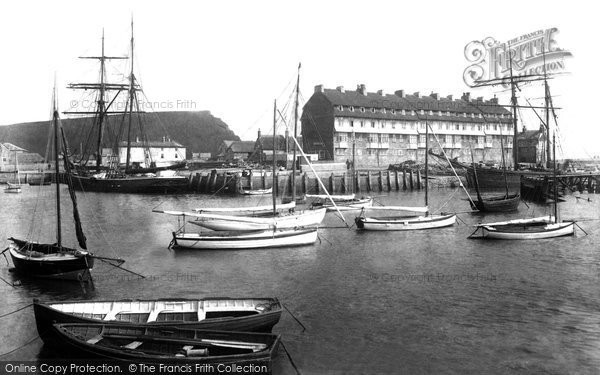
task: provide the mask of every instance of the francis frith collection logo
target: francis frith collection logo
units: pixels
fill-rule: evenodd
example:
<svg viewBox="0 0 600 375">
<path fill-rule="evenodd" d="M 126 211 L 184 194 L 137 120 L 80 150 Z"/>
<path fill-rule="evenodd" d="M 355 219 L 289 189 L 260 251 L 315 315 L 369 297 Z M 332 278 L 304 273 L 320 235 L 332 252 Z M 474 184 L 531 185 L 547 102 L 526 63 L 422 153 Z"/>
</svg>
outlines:
<svg viewBox="0 0 600 375">
<path fill-rule="evenodd" d="M 473 41 L 465 46 L 464 54 L 470 64 L 463 73 L 463 79 L 468 86 L 474 87 L 483 82 L 501 79 L 511 75 L 511 61 L 512 63 L 512 76 L 524 76 L 543 75 L 545 66 L 546 73 L 554 73 L 566 70 L 564 59 L 572 56 L 571 52 L 558 47 L 555 37 L 558 32 L 558 28 L 551 28 L 534 31 L 502 43 L 491 37 L 486 38 L 480 41 Z"/>
</svg>

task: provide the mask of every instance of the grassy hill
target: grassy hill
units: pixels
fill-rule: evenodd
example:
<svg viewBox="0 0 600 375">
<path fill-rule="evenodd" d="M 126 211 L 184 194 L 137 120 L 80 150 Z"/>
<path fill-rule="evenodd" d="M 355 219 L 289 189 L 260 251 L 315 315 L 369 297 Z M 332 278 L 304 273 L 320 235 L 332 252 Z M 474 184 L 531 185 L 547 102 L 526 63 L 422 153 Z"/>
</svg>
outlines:
<svg viewBox="0 0 600 375">
<path fill-rule="evenodd" d="M 208 152 L 215 153 L 222 140 L 239 140 L 238 136 L 220 119 L 211 115 L 209 111 L 176 111 L 172 112 L 157 112 L 149 114 L 143 114 L 140 120 L 136 114 L 132 119 L 132 140 L 141 135 L 140 126 L 149 141 L 160 141 L 164 136 L 183 145 L 187 148 L 187 158 L 191 158 L 192 152 Z M 8 142 L 44 156 L 48 139 L 50 121 L 42 121 L 0 126 L 0 142 Z M 97 134 L 93 130 L 92 118 L 62 119 L 64 131 L 71 149 L 77 152 L 81 146 L 95 147 Z M 126 139 L 127 127 L 129 120 L 127 116 L 110 116 L 103 137 L 106 141 L 105 147 L 110 147 L 120 129 L 123 135 L 120 139 Z"/>
</svg>

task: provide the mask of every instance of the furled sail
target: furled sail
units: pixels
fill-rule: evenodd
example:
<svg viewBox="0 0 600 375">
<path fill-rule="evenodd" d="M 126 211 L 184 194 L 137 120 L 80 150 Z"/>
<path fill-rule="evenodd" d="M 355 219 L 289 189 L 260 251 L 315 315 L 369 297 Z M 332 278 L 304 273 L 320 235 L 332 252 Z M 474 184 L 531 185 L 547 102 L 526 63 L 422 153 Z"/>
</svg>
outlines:
<svg viewBox="0 0 600 375">
<path fill-rule="evenodd" d="M 65 137 L 64 132 L 61 125 L 61 132 L 63 147 L 63 157 L 65 172 L 65 179 L 67 183 L 70 196 L 72 201 L 73 207 L 73 212 L 75 225 L 76 235 L 79 245 L 83 249 L 87 249 L 86 238 L 85 234 L 83 232 L 82 226 L 78 210 L 77 200 L 75 192 L 71 175 L 71 166 L 69 162 L 68 152 L 68 148 Z"/>
</svg>

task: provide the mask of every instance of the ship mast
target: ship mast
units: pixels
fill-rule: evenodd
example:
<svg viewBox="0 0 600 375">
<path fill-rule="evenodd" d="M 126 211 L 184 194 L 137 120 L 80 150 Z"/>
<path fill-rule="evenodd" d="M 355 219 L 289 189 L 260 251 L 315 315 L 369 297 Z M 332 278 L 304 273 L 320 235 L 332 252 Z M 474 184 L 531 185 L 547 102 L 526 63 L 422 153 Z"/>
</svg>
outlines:
<svg viewBox="0 0 600 375">
<path fill-rule="evenodd" d="M 517 125 L 517 107 L 516 88 L 516 84 L 514 80 L 513 74 L 512 63 L 512 54 L 510 48 L 508 51 L 509 59 L 510 75 L 511 97 L 511 101 L 513 116 L 513 158 L 514 170 L 518 170 L 518 147 L 517 138 L 518 134 Z"/>
<path fill-rule="evenodd" d="M 550 110 L 549 105 L 550 95 L 548 82 L 547 77 L 545 54 L 545 50 L 542 48 L 543 64 L 543 76 L 545 93 L 544 97 L 545 101 L 545 115 L 546 139 L 546 153 L 547 155 L 546 168 L 550 168 L 551 164 L 550 164 L 552 159 L 551 155 L 550 138 L 550 125 L 549 120 Z"/>
<path fill-rule="evenodd" d="M 132 116 L 132 112 L 135 93 L 135 88 L 134 84 L 135 80 L 134 75 L 134 48 L 133 19 L 132 17 L 131 24 L 131 69 L 130 73 L 129 104 L 128 132 L 127 139 L 127 147 L 126 162 L 125 171 L 127 172 L 130 166 L 131 148 L 131 134 Z"/>
<path fill-rule="evenodd" d="M 273 121 L 273 139 L 272 143 L 273 149 L 272 158 L 273 156 L 272 165 L 272 186 L 271 190 L 272 196 L 273 216 L 275 217 L 277 213 L 276 206 L 276 199 L 277 189 L 276 182 L 277 184 L 276 169 L 276 130 L 277 102 L 275 98 L 274 102 Z M 294 151 L 295 154 L 295 148 Z"/>
<path fill-rule="evenodd" d="M 57 247 L 62 249 L 61 213 L 60 196 L 59 171 L 59 137 L 57 101 L 56 94 L 56 84 L 54 88 L 53 99 L 53 119 L 54 141 L 54 150 L 55 168 L 56 190 L 56 202 L 57 224 Z"/>
<path fill-rule="evenodd" d="M 295 99 L 294 127 L 294 134 L 293 132 L 294 139 L 297 139 L 297 129 L 298 117 L 299 95 L 299 91 L 300 73 L 301 63 L 299 63 L 298 68 L 296 88 Z M 294 143 L 293 152 L 292 175 L 292 187 L 291 185 L 292 193 L 292 202 L 296 202 L 296 182 L 295 184 L 296 176 L 296 159 L 297 155 L 296 146 Z"/>
</svg>

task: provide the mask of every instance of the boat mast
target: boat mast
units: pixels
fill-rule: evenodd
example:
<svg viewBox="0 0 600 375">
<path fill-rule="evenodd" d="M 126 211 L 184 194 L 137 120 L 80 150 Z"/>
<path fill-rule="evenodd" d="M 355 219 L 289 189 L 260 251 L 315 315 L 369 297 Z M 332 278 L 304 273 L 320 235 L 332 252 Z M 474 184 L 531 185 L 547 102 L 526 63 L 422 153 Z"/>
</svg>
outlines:
<svg viewBox="0 0 600 375">
<path fill-rule="evenodd" d="M 133 23 L 133 17 L 131 23 L 131 63 L 129 97 L 129 111 L 127 143 L 126 163 L 125 170 L 126 173 L 129 169 L 130 164 L 131 148 L 131 136 L 132 114 L 132 110 L 135 92 L 134 83 L 134 75 L 133 71 L 134 67 L 134 46 Z"/>
<path fill-rule="evenodd" d="M 355 164 L 356 146 L 356 138 L 355 133 L 353 128 L 352 135 L 352 188 L 351 193 L 355 194 L 356 190 L 356 184 L 357 184 Z"/>
<path fill-rule="evenodd" d="M 500 135 L 501 150 L 502 164 L 503 174 L 504 178 L 506 193 L 506 198 L 508 198 L 509 194 L 509 190 L 508 186 L 506 168 L 504 152 L 503 137 L 502 131 L 501 130 Z"/>
<path fill-rule="evenodd" d="M 298 117 L 299 95 L 299 91 L 300 73 L 301 63 L 299 63 L 298 67 L 296 88 L 295 99 L 294 127 L 294 131 L 293 135 L 296 140 L 297 137 L 297 127 Z M 294 143 L 293 152 L 292 175 L 292 187 L 291 185 L 292 193 L 292 201 L 295 202 L 296 200 L 296 156 L 297 158 L 296 147 Z"/>
<path fill-rule="evenodd" d="M 425 153 L 425 205 L 427 208 L 426 216 L 430 215 L 429 214 L 428 205 L 428 155 L 429 133 L 429 127 L 428 123 L 427 118 L 427 116 L 425 120 L 426 124 L 426 132 Z"/>
<path fill-rule="evenodd" d="M 547 157 L 546 168 L 550 167 L 551 158 L 550 139 L 550 133 L 549 114 L 550 110 L 549 109 L 549 103 L 550 97 L 549 88 L 548 84 L 547 77 L 545 54 L 545 50 L 542 48 L 543 64 L 543 68 L 545 95 L 544 94 L 545 104 L 545 124 L 547 137 L 546 138 L 546 151 Z"/>
<path fill-rule="evenodd" d="M 53 103 L 53 117 L 54 139 L 54 149 L 55 169 L 56 191 L 56 201 L 57 223 L 57 243 L 58 249 L 62 247 L 61 220 L 60 190 L 59 177 L 59 140 L 58 113 L 56 100 L 56 87 L 54 88 Z"/>
<path fill-rule="evenodd" d="M 509 60 L 510 75 L 511 95 L 511 100 L 513 116 L 513 156 L 514 170 L 518 170 L 518 149 L 517 138 L 518 134 L 517 125 L 517 109 L 516 86 L 513 76 L 512 61 L 512 54 L 510 49 L 508 50 Z"/>
<path fill-rule="evenodd" d="M 274 101 L 273 124 L 273 152 L 272 157 L 273 155 L 272 168 L 272 195 L 273 215 L 276 216 L 276 185 L 275 187 L 277 181 L 276 176 L 276 161 L 275 157 L 276 157 L 275 149 L 276 141 L 275 143 L 276 127 L 276 123 L 277 109 L 276 98 Z M 295 147 L 294 149 L 294 155 L 295 153 Z"/>
<path fill-rule="evenodd" d="M 557 180 L 556 163 L 555 142 L 555 134 L 553 134 L 552 146 L 553 150 L 553 186 L 554 190 L 553 194 L 554 204 L 554 222 L 556 223 L 558 222 L 558 218 L 557 216 L 558 212 L 557 207 L 558 201 L 557 186 L 558 188 Z"/>
<path fill-rule="evenodd" d="M 105 94 L 105 50 L 104 45 L 105 41 L 104 32 L 104 27 L 102 33 L 102 43 L 100 61 L 100 83 L 99 88 L 98 111 L 98 133 L 97 146 L 96 167 L 99 172 L 102 162 L 102 150 L 101 150 L 103 134 L 103 122 L 105 114 L 105 102 L 104 98 Z"/>
</svg>

